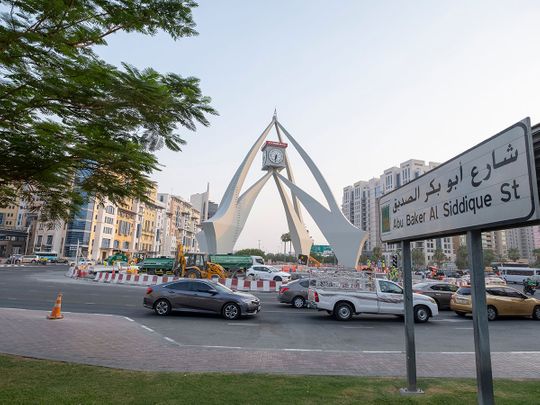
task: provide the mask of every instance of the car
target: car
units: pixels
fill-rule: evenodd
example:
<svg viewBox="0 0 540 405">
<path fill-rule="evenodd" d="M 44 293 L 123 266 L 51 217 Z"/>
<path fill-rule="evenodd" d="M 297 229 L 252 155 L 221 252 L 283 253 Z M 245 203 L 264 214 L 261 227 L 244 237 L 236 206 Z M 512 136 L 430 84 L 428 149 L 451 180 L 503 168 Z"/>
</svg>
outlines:
<svg viewBox="0 0 540 405">
<path fill-rule="evenodd" d="M 21 257 L 20 262 L 23 263 L 38 263 L 40 259 L 38 255 L 25 255 Z"/>
<path fill-rule="evenodd" d="M 281 287 L 278 293 L 278 298 L 279 302 L 283 303 L 292 304 L 293 307 L 297 308 L 301 308 L 305 306 L 308 299 L 309 279 L 298 279 L 293 281 L 292 281 Z"/>
<path fill-rule="evenodd" d="M 24 255 L 18 254 L 14 254 L 7 259 L 6 263 L 9 264 L 17 264 L 21 263 L 22 257 Z"/>
<path fill-rule="evenodd" d="M 221 284 L 207 280 L 182 279 L 154 286 L 148 287 L 142 303 L 146 308 L 153 309 L 158 316 L 167 316 L 173 311 L 183 311 L 221 314 L 226 320 L 235 320 L 244 315 L 256 315 L 261 309 L 260 299 L 249 293 L 236 292 Z"/>
<path fill-rule="evenodd" d="M 284 281 L 287 282 L 290 280 L 290 274 L 282 271 L 277 268 L 271 266 L 263 265 L 259 265 L 250 267 L 246 272 L 246 277 L 251 277 L 255 279 L 262 280 Z"/>
<path fill-rule="evenodd" d="M 450 309 L 450 300 L 452 296 L 459 288 L 459 287 L 453 284 L 447 282 L 437 281 L 431 281 L 429 282 L 424 282 L 413 285 L 413 292 L 429 296 L 433 298 L 437 304 L 439 310 L 444 309 Z"/>
<path fill-rule="evenodd" d="M 518 316 L 531 317 L 536 320 L 540 320 L 540 300 L 525 295 L 519 291 L 513 288 L 495 284 L 486 286 L 487 315 L 489 321 L 493 321 L 501 316 Z M 462 316 L 472 313 L 471 290 L 471 286 L 459 288 L 457 292 L 452 297 L 450 303 L 450 307 L 457 315 Z"/>
</svg>

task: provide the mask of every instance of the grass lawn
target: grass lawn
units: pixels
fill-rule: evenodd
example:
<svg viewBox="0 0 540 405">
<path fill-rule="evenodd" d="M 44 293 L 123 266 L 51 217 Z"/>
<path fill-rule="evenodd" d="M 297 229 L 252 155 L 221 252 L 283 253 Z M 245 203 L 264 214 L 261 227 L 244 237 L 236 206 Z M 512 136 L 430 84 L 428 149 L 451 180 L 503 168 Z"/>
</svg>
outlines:
<svg viewBox="0 0 540 405">
<path fill-rule="evenodd" d="M 476 381 L 469 379 L 420 379 L 419 386 L 427 393 L 417 397 L 401 397 L 397 391 L 405 384 L 404 379 L 321 376 L 290 376 L 255 374 L 231 374 L 215 373 L 195 374 L 160 372 L 138 372 L 23 358 L 14 356 L 0 355 L 0 404 L 26 404 L 30 403 L 49 404 L 85 404 L 124 403 L 147 404 L 151 403 L 170 404 L 300 404 L 453 404 L 476 404 Z M 540 404 L 540 381 L 495 380 L 495 394 L 497 404 Z"/>
</svg>

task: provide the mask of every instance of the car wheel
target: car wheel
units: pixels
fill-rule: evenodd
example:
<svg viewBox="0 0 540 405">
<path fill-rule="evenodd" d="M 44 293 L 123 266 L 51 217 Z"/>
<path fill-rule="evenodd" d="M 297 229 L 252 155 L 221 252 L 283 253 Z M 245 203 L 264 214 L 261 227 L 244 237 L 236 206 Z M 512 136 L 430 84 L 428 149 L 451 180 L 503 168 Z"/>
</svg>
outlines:
<svg viewBox="0 0 540 405">
<path fill-rule="evenodd" d="M 488 321 L 494 321 L 497 317 L 497 312 L 496 308 L 492 306 L 488 306 L 487 311 L 487 315 Z"/>
<path fill-rule="evenodd" d="M 465 317 L 466 315 L 466 313 L 464 312 L 459 311 L 455 311 L 456 314 L 461 317 Z"/>
<path fill-rule="evenodd" d="M 195 269 L 189 269 L 186 273 L 186 278 L 195 279 L 201 278 L 201 275 L 199 271 Z"/>
<path fill-rule="evenodd" d="M 154 309 L 157 315 L 164 316 L 169 315 L 171 312 L 171 305 L 169 301 L 165 299 L 159 299 L 154 305 Z"/>
<path fill-rule="evenodd" d="M 533 311 L 532 318 L 536 320 L 540 320 L 540 306 L 536 306 Z"/>
<path fill-rule="evenodd" d="M 282 278 L 278 276 L 277 276 L 273 278 L 273 281 L 279 282 L 277 281 L 282 281 Z"/>
<path fill-rule="evenodd" d="M 222 314 L 225 319 L 231 320 L 235 320 L 239 318 L 241 313 L 240 308 L 237 304 L 233 303 L 229 303 L 225 304 L 222 310 Z"/>
<path fill-rule="evenodd" d="M 31 263 L 35 264 L 36 262 L 36 260 L 31 260 Z"/>
<path fill-rule="evenodd" d="M 430 316 L 430 312 L 428 308 L 426 306 L 422 305 L 418 305 L 414 307 L 414 318 L 415 322 L 420 323 L 424 323 L 428 321 Z"/>
<path fill-rule="evenodd" d="M 346 303 L 338 303 L 334 308 L 333 312 L 336 319 L 342 321 L 347 321 L 351 319 L 353 315 L 353 310 L 350 304 Z"/>
<path fill-rule="evenodd" d="M 292 303 L 293 307 L 298 308 L 303 308 L 305 305 L 305 299 L 301 296 L 296 296 L 292 301 Z"/>
</svg>

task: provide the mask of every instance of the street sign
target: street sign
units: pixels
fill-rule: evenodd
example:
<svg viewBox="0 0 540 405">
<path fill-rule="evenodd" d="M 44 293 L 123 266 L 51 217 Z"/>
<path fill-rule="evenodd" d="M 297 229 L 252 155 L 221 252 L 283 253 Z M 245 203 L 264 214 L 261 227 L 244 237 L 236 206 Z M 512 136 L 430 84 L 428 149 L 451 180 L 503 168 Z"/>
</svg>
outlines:
<svg viewBox="0 0 540 405">
<path fill-rule="evenodd" d="M 530 124 L 530 120 L 527 118 L 452 159 L 405 185 L 381 197 L 380 201 L 381 241 L 386 242 L 426 239 L 431 237 L 461 233 L 474 229 L 481 230 L 496 229 L 510 224 L 514 225 L 538 219 L 538 198 Z"/>
<path fill-rule="evenodd" d="M 331 245 L 312 245 L 311 249 L 311 253 L 313 253 L 323 255 L 328 254 L 332 254 L 332 250 L 330 246 Z"/>
</svg>

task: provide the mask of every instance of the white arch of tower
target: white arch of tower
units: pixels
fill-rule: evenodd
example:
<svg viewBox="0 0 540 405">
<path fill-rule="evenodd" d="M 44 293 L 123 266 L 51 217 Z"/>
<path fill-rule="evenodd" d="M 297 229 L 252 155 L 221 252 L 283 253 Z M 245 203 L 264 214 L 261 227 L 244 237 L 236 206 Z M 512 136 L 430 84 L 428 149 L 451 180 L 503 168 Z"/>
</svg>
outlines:
<svg viewBox="0 0 540 405">
<path fill-rule="evenodd" d="M 279 122 L 275 113 L 273 119 L 252 146 L 228 185 L 217 211 L 211 218 L 202 223 L 202 230 L 197 236 L 200 249 L 212 254 L 232 252 L 240 234 L 243 229 L 256 198 L 270 177 L 275 180 L 285 212 L 292 244 L 297 254 L 309 255 L 312 243 L 303 221 L 299 201 L 309 213 L 331 246 L 340 264 L 347 267 L 356 267 L 363 247 L 368 234 L 351 224 L 341 211 L 326 181 L 318 168 L 310 157 L 294 138 Z M 326 200 L 328 209 L 295 184 L 289 159 L 285 151 L 285 165 L 287 178 L 275 170 L 270 170 L 242 194 L 240 193 L 249 170 L 262 145 L 273 126 L 276 130 L 281 143 L 282 141 L 281 131 L 298 152 L 317 182 Z M 291 193 L 291 199 L 286 191 L 286 187 Z"/>
</svg>

